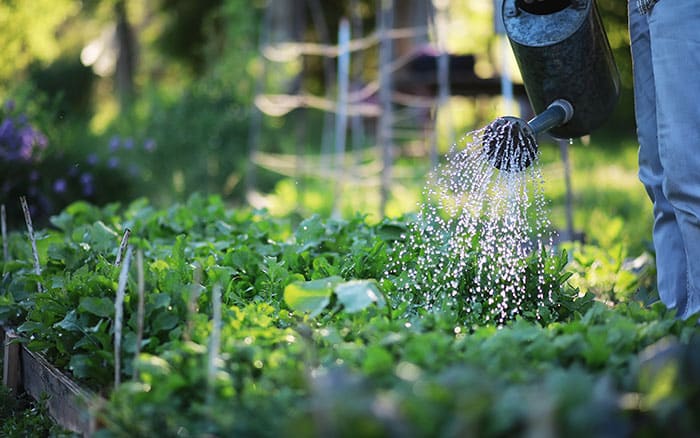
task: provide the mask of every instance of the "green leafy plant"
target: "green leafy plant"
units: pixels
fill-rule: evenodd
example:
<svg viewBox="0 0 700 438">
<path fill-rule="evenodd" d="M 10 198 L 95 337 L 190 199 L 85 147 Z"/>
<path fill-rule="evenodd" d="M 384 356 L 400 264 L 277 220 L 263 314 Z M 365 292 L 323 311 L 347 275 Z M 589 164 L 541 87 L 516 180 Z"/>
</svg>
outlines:
<svg viewBox="0 0 700 438">
<path fill-rule="evenodd" d="M 696 401 L 698 384 L 692 366 L 696 325 L 676 320 L 660 303 L 647 307 L 629 298 L 611 306 L 566 285 L 570 278 L 567 254 L 534 256 L 524 266 L 545 262 L 544 277 L 528 276 L 522 312 L 500 326 L 477 316 L 467 317 L 466 286 L 455 299 L 441 304 L 439 295 L 408 294 L 400 287 L 413 279 L 391 267 L 414 262 L 420 253 L 404 244 L 411 229 L 410 217 L 369 224 L 361 215 L 344 221 L 311 216 L 295 225 L 261 211 L 228 209 L 219 197 L 194 196 L 185 203 L 158 210 L 141 199 L 122 209 L 115 205 L 98 208 L 84 202 L 74 204 L 52 219 L 55 229 L 38 232 L 42 275 L 34 274 L 28 242 L 19 234 L 10 235 L 13 260 L 2 263 L 0 316 L 17 327 L 24 343 L 109 399 L 97 415 L 105 427 L 98 436 L 196 435 L 277 436 L 293 429 L 303 436 L 381 436 L 411 432 L 415 436 L 462 434 L 497 436 L 537 433 L 536 416 L 545 417 L 553 435 L 582 436 L 625 433 L 645 429 L 661 430 L 671 420 L 690 431 L 695 423 L 686 404 Z M 115 266 L 120 240 L 128 227 L 130 247 L 143 255 L 143 324 L 139 324 L 138 266 L 130 265 L 123 308 L 121 385 L 113 387 L 115 316 L 114 303 L 120 267 Z M 684 371 L 676 376 L 683 390 L 653 383 L 665 374 L 648 365 L 655 345 L 673 340 L 677 354 L 664 360 Z M 534 307 L 529 300 L 544 282 L 552 287 L 551 305 Z M 424 270 L 437 289 L 453 282 L 435 265 Z M 221 291 L 220 321 L 217 316 L 217 290 Z"/>
</svg>

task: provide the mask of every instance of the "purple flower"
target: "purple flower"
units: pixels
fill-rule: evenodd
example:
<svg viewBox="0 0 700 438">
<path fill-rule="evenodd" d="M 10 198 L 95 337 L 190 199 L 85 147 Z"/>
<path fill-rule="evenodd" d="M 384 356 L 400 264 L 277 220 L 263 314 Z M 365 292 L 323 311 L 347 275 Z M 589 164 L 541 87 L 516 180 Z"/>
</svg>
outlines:
<svg viewBox="0 0 700 438">
<path fill-rule="evenodd" d="M 26 117 L 21 116 L 14 119 L 10 118 L 4 119 L 0 125 L 0 155 L 11 161 L 19 159 L 26 161 L 30 160 L 34 154 L 35 148 L 45 149 L 48 143 L 47 138 L 41 133 L 28 124 Z"/>
<path fill-rule="evenodd" d="M 19 157 L 26 161 L 30 159 L 32 155 L 33 149 L 31 144 L 29 143 L 25 143 L 23 142 L 20 148 L 19 155 Z"/>
<path fill-rule="evenodd" d="M 125 139 L 123 144 L 125 149 L 132 149 L 134 145 L 134 141 L 132 138 L 129 138 Z"/>
<path fill-rule="evenodd" d="M 148 152 L 153 152 L 156 148 L 156 143 L 154 139 L 147 139 L 144 143 L 143 148 Z"/>
<path fill-rule="evenodd" d="M 14 100 L 10 99 L 8 99 L 4 104 L 4 109 L 9 112 L 13 111 L 15 107 L 15 103 Z"/>
<path fill-rule="evenodd" d="M 98 156 L 96 154 L 92 153 L 87 156 L 86 160 L 89 165 L 93 166 L 97 164 L 98 164 L 99 160 Z"/>
<path fill-rule="evenodd" d="M 94 179 L 92 174 L 86 172 L 80 176 L 80 180 L 82 187 L 83 195 L 88 196 L 94 194 Z"/>
<path fill-rule="evenodd" d="M 116 151 L 119 148 L 120 144 L 120 140 L 118 136 L 113 136 L 110 138 L 109 145 L 109 150 L 112 152 Z"/>
<path fill-rule="evenodd" d="M 10 137 L 11 137 L 14 130 L 12 119 L 8 118 L 4 120 L 0 126 L 0 142 L 4 142 L 9 141 Z"/>
<path fill-rule="evenodd" d="M 119 158 L 115 157 L 110 157 L 107 163 L 107 166 L 112 169 L 117 168 L 119 165 Z"/>
<path fill-rule="evenodd" d="M 65 192 L 67 188 L 67 184 L 65 179 L 61 178 L 60 178 L 53 182 L 53 188 L 54 192 L 59 193 L 63 193 Z"/>
<path fill-rule="evenodd" d="M 20 148 L 20 156 L 26 160 L 31 158 L 35 145 L 41 149 L 45 149 L 47 142 L 45 136 L 44 136 L 29 126 L 25 126 L 19 130 Z"/>
</svg>

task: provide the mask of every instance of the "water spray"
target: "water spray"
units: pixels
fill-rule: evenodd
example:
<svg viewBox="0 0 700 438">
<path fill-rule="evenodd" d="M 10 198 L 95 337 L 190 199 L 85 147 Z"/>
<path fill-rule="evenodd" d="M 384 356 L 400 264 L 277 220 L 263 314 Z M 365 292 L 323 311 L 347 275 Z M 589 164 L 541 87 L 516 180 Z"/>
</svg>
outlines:
<svg viewBox="0 0 700 438">
<path fill-rule="evenodd" d="M 502 13 L 505 31 L 516 59 L 531 106 L 537 116 L 527 122 L 517 117 L 508 116 L 497 119 L 486 128 L 482 144 L 492 165 L 501 170 L 519 172 L 531 165 L 537 154 L 537 135 L 547 132 L 555 138 L 577 138 L 588 134 L 608 119 L 618 100 L 620 88 L 619 74 L 594 0 L 560 0 L 528 2 L 524 0 L 502 0 Z"/>
<path fill-rule="evenodd" d="M 483 135 L 482 142 L 490 163 L 499 170 L 508 171 L 521 171 L 530 166 L 536 157 L 537 151 L 537 135 L 546 132 L 571 120 L 574 114 L 574 107 L 566 99 L 557 99 L 548 106 L 546 110 L 527 122 L 519 117 L 509 116 L 500 117 L 487 126 Z"/>
</svg>

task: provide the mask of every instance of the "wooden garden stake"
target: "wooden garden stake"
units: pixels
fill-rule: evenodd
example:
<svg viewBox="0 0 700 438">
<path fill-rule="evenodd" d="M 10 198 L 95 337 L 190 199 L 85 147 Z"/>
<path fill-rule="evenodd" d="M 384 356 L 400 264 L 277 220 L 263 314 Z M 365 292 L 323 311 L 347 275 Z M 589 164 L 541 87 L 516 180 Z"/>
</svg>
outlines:
<svg viewBox="0 0 700 438">
<path fill-rule="evenodd" d="M 340 22 L 338 33 L 338 57 L 337 80 L 338 98 L 336 104 L 335 127 L 335 167 L 334 172 L 336 177 L 335 186 L 335 194 L 333 204 L 333 215 L 340 218 L 341 201 L 345 176 L 345 167 L 344 158 L 346 146 L 348 113 L 347 115 L 349 84 L 350 64 L 350 52 L 349 47 L 351 35 L 349 22 L 346 18 L 342 18 Z"/>
<path fill-rule="evenodd" d="M 34 261 L 34 269 L 35 273 L 39 278 L 41 275 L 41 269 L 34 231 L 31 217 L 28 205 L 25 197 L 21 195 L 20 200 L 21 206 L 24 216 L 27 227 L 33 255 Z M 37 289 L 39 293 L 43 292 L 43 288 L 41 282 L 37 280 Z"/>
<path fill-rule="evenodd" d="M 194 272 L 193 281 L 188 300 L 186 325 L 183 335 L 183 339 L 187 341 L 191 340 L 191 331 L 192 333 L 194 315 L 197 311 L 197 301 L 200 295 L 202 287 L 201 285 L 202 273 L 202 268 L 198 263 Z"/>
<path fill-rule="evenodd" d="M 222 314 L 221 305 L 221 294 L 222 288 L 220 284 L 213 285 L 212 294 L 212 303 L 213 325 L 209 340 L 208 371 L 207 376 L 208 378 L 209 390 L 208 394 L 209 400 L 212 400 L 214 392 L 214 384 L 219 353 L 220 345 L 221 321 Z"/>
<path fill-rule="evenodd" d="M 3 368 L 2 379 L 4 385 L 13 392 L 14 396 L 18 394 L 21 388 L 22 383 L 21 372 L 21 344 L 15 341 L 19 338 L 14 331 L 6 329 L 2 338 L 3 344 Z"/>
<path fill-rule="evenodd" d="M 120 245 L 116 258 L 115 262 L 115 266 L 119 266 L 121 262 L 125 250 L 128 245 L 129 235 L 130 237 L 131 230 L 127 228 L 124 232 Z"/>
<path fill-rule="evenodd" d="M 6 264 L 9 260 L 9 255 L 7 235 L 6 216 L 6 212 L 4 203 L 0 207 L 0 225 L 2 237 L 3 245 L 3 259 Z"/>
<path fill-rule="evenodd" d="M 138 296 L 137 321 L 136 348 L 134 358 L 134 362 L 136 362 L 140 354 L 141 345 L 143 336 L 144 316 L 145 311 L 144 304 L 145 285 L 143 259 L 143 252 L 140 248 L 136 253 L 137 263 L 137 280 Z M 138 371 L 136 366 L 134 366 L 134 371 L 133 376 L 134 380 L 138 380 Z"/>
<path fill-rule="evenodd" d="M 378 123 L 378 142 L 382 152 L 382 160 L 383 164 L 380 181 L 380 215 L 384 215 L 391 192 L 391 178 L 393 161 L 392 152 L 392 137 L 393 111 L 392 94 L 393 88 L 391 72 L 393 46 L 389 33 L 393 28 L 393 18 L 394 4 L 393 0 L 381 0 L 378 5 L 378 23 L 380 39 L 379 48 L 379 90 L 378 95 L 381 111 Z"/>
<path fill-rule="evenodd" d="M 121 340 L 122 334 L 123 304 L 131 256 L 131 250 L 127 247 L 123 265 L 120 272 L 115 302 L 114 342 L 114 383 L 115 389 L 120 383 L 120 378 L 121 368 L 120 364 L 121 360 Z"/>
</svg>

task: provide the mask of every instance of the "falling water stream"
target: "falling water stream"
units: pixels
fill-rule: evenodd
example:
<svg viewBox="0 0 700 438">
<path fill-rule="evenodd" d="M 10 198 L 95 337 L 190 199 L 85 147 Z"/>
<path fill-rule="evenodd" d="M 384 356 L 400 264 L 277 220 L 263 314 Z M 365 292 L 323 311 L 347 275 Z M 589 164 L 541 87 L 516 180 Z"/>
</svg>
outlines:
<svg viewBox="0 0 700 438">
<path fill-rule="evenodd" d="M 544 288 L 545 250 L 551 246 L 550 225 L 543 187 L 544 182 L 534 138 L 526 137 L 507 120 L 499 119 L 487 127 L 467 134 L 453 146 L 446 161 L 432 173 L 424 189 L 424 201 L 420 207 L 419 219 L 408 237 L 408 248 L 419 253 L 417 261 L 402 267 L 405 277 L 404 287 L 421 294 L 429 306 L 462 299 L 458 306 L 468 312 L 479 312 L 483 319 L 500 324 L 520 313 L 529 276 L 537 276 L 535 299 L 542 304 L 551 299 L 551 292 Z"/>
</svg>

